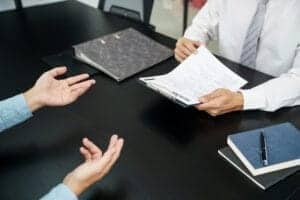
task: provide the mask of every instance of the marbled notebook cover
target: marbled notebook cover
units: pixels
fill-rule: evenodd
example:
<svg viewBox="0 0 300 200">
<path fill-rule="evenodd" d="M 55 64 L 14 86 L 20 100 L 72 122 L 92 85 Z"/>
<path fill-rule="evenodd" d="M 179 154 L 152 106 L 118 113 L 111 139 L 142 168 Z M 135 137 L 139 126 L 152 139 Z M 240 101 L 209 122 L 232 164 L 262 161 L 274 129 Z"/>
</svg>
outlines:
<svg viewBox="0 0 300 200">
<path fill-rule="evenodd" d="M 121 81 L 131 76 L 167 59 L 173 55 L 173 51 L 146 36 L 132 28 L 129 28 L 122 31 L 111 34 L 74 46 L 76 59 L 77 58 L 85 62 L 102 71 L 118 81 Z"/>
</svg>

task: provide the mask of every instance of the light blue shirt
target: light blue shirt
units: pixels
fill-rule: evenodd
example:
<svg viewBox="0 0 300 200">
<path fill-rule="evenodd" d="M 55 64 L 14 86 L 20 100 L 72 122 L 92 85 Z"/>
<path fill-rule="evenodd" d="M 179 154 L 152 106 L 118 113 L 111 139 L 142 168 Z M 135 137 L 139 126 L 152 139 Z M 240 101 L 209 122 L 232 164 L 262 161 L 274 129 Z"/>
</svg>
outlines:
<svg viewBox="0 0 300 200">
<path fill-rule="evenodd" d="M 5 130 L 12 127 L 13 126 L 23 122 L 29 118 L 33 116 L 31 112 L 23 95 L 21 94 L 14 97 L 1 101 L 0 102 L 0 133 Z M 46 195 L 39 200 L 76 200 L 78 199 L 76 195 L 65 185 L 63 184 L 59 184 L 54 188 Z"/>
</svg>

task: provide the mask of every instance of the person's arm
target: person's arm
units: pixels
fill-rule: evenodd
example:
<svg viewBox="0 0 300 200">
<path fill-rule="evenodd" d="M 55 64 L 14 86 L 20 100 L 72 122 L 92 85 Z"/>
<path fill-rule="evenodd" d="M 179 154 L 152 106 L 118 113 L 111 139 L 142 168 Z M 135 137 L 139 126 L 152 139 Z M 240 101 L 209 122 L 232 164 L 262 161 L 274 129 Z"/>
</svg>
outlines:
<svg viewBox="0 0 300 200">
<path fill-rule="evenodd" d="M 220 1 L 223 1 L 221 0 L 208 0 L 206 4 L 204 6 L 198 13 L 193 20 L 192 25 L 188 27 L 186 31 L 185 32 L 184 37 L 190 40 L 197 41 L 201 43 L 202 44 L 207 44 L 209 41 L 217 39 L 218 35 L 219 18 L 220 6 Z"/>
<path fill-rule="evenodd" d="M 15 125 L 23 122 L 32 116 L 32 113 L 30 109 L 27 104 L 26 99 L 25 101 L 24 95 L 21 94 L 14 97 L 1 101 L 0 102 L 0 132 L 1 132 Z"/>
<path fill-rule="evenodd" d="M 258 86 L 251 89 L 246 90 L 242 90 L 238 92 L 231 91 L 226 89 L 219 89 L 205 96 L 200 99 L 201 104 L 197 105 L 196 108 L 201 111 L 205 111 L 211 115 L 216 116 L 235 111 L 246 110 L 253 110 L 274 111 L 279 109 L 283 107 L 290 107 L 300 105 L 300 46 L 296 50 L 295 57 L 292 69 L 286 73 L 277 78 L 272 79 Z"/>
<path fill-rule="evenodd" d="M 42 200 L 77 200 L 78 198 L 65 184 L 61 183 L 55 187 L 47 194 L 41 198 L 39 199 Z"/>
<path fill-rule="evenodd" d="M 66 67 L 59 67 L 51 70 L 42 74 L 33 87 L 29 90 L 23 94 L 21 94 L 6 100 L 0 101 L 0 132 L 20 123 L 31 117 L 33 112 L 45 106 L 62 106 L 67 105 L 75 101 L 83 94 L 94 84 L 95 84 L 95 80 L 87 80 L 90 76 L 87 74 L 83 74 L 64 79 L 59 80 L 56 78 L 66 73 L 67 69 Z"/>
<path fill-rule="evenodd" d="M 248 90 L 243 90 L 241 91 L 244 97 L 244 110 L 250 110 L 257 109 L 267 111 L 274 111 L 279 109 L 283 107 L 289 107 L 293 106 L 300 105 L 300 47 L 298 47 L 296 55 L 294 61 L 293 68 L 288 72 L 282 75 L 256 87 Z"/>
<path fill-rule="evenodd" d="M 85 159 L 84 163 L 80 165 L 74 170 L 66 176 L 63 182 L 54 188 L 47 194 L 39 200 L 77 200 L 78 196 L 96 182 L 100 180 L 108 173 L 119 157 L 124 143 L 124 140 L 116 135 L 112 135 L 107 151 L 103 154 L 100 148 L 93 143 L 93 142 L 86 138 L 83 139 L 82 144 L 83 144 L 80 150 Z"/>
<path fill-rule="evenodd" d="M 220 0 L 208 0 L 205 6 L 201 9 L 193 20 L 192 26 L 189 26 L 185 32 L 184 36 L 178 39 L 175 50 L 174 51 L 176 61 L 182 62 L 193 53 L 196 53 L 197 49 L 202 45 L 206 45 L 209 41 L 217 39 L 218 35 L 219 16 Z"/>
</svg>

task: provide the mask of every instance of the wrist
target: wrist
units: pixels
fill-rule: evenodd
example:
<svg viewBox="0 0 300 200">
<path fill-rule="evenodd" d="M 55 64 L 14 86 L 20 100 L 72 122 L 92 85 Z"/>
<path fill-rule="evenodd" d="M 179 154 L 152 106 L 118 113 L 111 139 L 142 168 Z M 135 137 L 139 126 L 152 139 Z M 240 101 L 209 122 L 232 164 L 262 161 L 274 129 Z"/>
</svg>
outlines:
<svg viewBox="0 0 300 200">
<path fill-rule="evenodd" d="M 236 106 L 237 110 L 236 108 L 237 111 L 243 110 L 244 106 L 244 98 L 242 93 L 240 92 L 236 92 Z"/>
<path fill-rule="evenodd" d="M 78 197 L 89 187 L 89 184 L 84 184 L 83 181 L 78 180 L 72 173 L 70 173 L 64 178 L 63 183 L 64 184 Z"/>
<path fill-rule="evenodd" d="M 32 88 L 30 89 L 24 93 L 24 96 L 28 106 L 31 111 L 34 112 L 43 107 L 44 106 L 42 102 L 39 99 L 38 95 L 34 90 L 34 88 Z"/>
</svg>

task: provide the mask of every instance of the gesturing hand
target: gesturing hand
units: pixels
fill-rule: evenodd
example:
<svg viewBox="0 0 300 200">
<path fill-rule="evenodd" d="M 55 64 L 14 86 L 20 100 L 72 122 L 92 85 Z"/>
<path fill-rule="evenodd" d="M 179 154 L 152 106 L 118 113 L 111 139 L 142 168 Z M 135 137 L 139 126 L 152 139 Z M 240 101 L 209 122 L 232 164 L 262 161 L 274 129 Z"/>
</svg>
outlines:
<svg viewBox="0 0 300 200">
<path fill-rule="evenodd" d="M 242 94 L 238 92 L 233 92 L 229 90 L 225 89 L 219 89 L 207 95 L 202 97 L 200 100 L 201 104 L 197 105 L 196 108 L 201 111 L 205 111 L 212 116 L 216 116 L 231 112 L 236 111 L 242 110 L 244 105 L 244 99 Z"/>
<path fill-rule="evenodd" d="M 60 80 L 56 79 L 56 77 L 60 76 L 66 73 L 67 69 L 66 67 L 58 67 L 44 73 L 37 81 L 33 87 L 24 94 L 26 100 L 32 112 L 42 107 L 47 106 L 62 106 L 67 105 L 75 101 L 83 94 L 94 84 L 95 84 L 95 80 L 87 80 L 90 76 L 87 74 L 83 74 L 71 77 L 66 79 Z"/>
<path fill-rule="evenodd" d="M 85 157 L 85 162 L 79 166 L 73 171 L 66 176 L 63 182 L 68 187 L 78 196 L 90 186 L 96 182 L 102 179 L 110 170 L 118 158 L 122 149 L 124 141 L 123 139 L 119 139 L 117 135 L 112 135 L 107 151 L 103 155 L 101 150 L 92 142 L 89 139 L 85 138 L 82 140 L 83 145 L 80 149 L 81 154 Z"/>
</svg>

